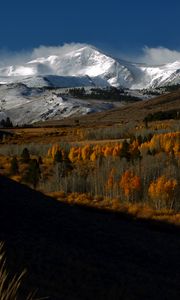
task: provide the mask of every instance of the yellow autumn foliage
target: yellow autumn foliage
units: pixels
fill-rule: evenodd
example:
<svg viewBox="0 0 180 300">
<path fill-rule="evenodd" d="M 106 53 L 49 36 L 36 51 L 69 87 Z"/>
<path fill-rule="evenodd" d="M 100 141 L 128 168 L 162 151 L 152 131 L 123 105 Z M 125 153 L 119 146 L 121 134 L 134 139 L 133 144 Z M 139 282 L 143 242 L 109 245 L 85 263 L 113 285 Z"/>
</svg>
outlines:
<svg viewBox="0 0 180 300">
<path fill-rule="evenodd" d="M 126 197 L 128 198 L 134 194 L 135 192 L 139 192 L 141 189 L 141 180 L 139 176 L 135 175 L 132 171 L 128 170 L 124 172 L 120 180 L 119 185 L 120 187 L 123 191 Z"/>
<path fill-rule="evenodd" d="M 149 185 L 148 193 L 151 199 L 155 202 L 156 206 L 159 206 L 156 208 L 161 208 L 161 207 L 164 203 L 166 206 L 170 205 L 171 201 L 172 201 L 175 194 L 176 189 L 178 184 L 176 179 L 168 179 L 163 175 L 159 177 L 158 176 L 157 180 L 151 182 L 150 187 Z M 162 201 L 163 203 L 160 202 Z"/>
<path fill-rule="evenodd" d="M 84 146 L 81 151 L 81 156 L 83 161 L 88 160 L 90 159 L 91 151 L 91 146 L 88 144 Z"/>
<path fill-rule="evenodd" d="M 61 149 L 59 144 L 54 144 L 50 149 L 49 147 L 48 153 L 48 157 L 52 157 L 54 159 L 55 156 L 57 151 L 60 151 Z"/>
<path fill-rule="evenodd" d="M 115 177 L 114 179 L 115 175 L 115 169 L 113 168 L 110 173 L 106 184 L 106 189 L 109 190 L 113 189 L 113 188 L 115 184 Z"/>
</svg>

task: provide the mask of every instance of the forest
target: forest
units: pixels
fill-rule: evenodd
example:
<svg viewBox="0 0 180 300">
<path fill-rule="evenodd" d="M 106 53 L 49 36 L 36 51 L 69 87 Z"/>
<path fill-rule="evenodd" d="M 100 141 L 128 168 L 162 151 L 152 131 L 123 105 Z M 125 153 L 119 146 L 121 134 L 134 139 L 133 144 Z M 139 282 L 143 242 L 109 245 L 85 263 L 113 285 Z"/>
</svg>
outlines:
<svg viewBox="0 0 180 300">
<path fill-rule="evenodd" d="M 10 120 L 0 128 L 0 175 L 1 199 L 0 203 L 1 221 L 0 268 L 0 276 L 2 281 L 0 293 L 4 300 L 15 299 L 113 299 L 161 299 L 167 296 L 168 299 L 179 299 L 179 258 L 180 241 L 179 237 L 180 213 L 180 133 L 179 110 L 179 93 L 157 97 L 158 98 L 132 104 L 106 112 L 79 117 L 39 123 L 32 126 L 13 127 Z"/>
<path fill-rule="evenodd" d="M 105 208 L 119 210 L 126 209 L 131 211 L 131 208 L 147 211 L 147 215 L 156 214 L 163 210 L 166 214 L 172 215 L 176 212 L 176 219 L 180 219 L 177 215 L 180 211 L 180 175 L 179 171 L 180 163 L 180 133 L 178 129 L 178 121 L 174 120 L 175 124 L 173 128 L 166 124 L 159 121 L 155 123 L 151 122 L 151 128 L 146 128 L 145 123 L 139 128 L 132 128 L 128 130 L 126 126 L 124 128 L 116 126 L 108 128 L 75 128 L 73 134 L 77 141 L 68 142 L 62 141 L 58 141 L 58 137 L 54 143 L 45 143 L 41 144 L 37 143 L 15 144 L 6 145 L 7 140 L 13 137 L 5 137 L 0 149 L 0 163 L 1 173 L 21 183 L 25 184 L 46 194 L 54 197 L 60 201 L 64 201 Z M 55 129 L 60 133 L 63 129 Z"/>
<path fill-rule="evenodd" d="M 68 90 L 68 92 L 71 96 L 82 99 L 94 99 L 98 100 L 115 101 L 137 101 L 141 100 L 137 97 L 130 95 L 123 89 L 118 88 L 114 87 L 110 87 L 102 89 L 100 88 L 91 88 L 90 91 L 86 91 L 85 88 L 73 88 Z"/>
</svg>

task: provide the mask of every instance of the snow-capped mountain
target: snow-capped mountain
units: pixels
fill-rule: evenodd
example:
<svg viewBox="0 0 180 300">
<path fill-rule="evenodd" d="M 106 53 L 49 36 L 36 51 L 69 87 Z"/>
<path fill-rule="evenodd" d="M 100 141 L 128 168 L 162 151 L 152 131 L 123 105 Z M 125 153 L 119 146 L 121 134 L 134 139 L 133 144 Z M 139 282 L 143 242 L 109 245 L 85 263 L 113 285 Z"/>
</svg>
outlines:
<svg viewBox="0 0 180 300">
<path fill-rule="evenodd" d="M 66 51 L 50 55 L 50 53 L 42 57 L 37 57 L 22 64 L 0 67 L 0 83 L 5 83 L 20 82 L 24 83 L 28 86 L 56 86 L 61 87 L 84 86 L 108 86 L 123 87 L 133 89 L 140 89 L 156 87 L 172 84 L 180 83 L 180 61 L 159 66 L 150 66 L 122 61 L 106 54 L 92 46 L 80 44 L 76 47 L 68 47 Z"/>
<path fill-rule="evenodd" d="M 69 47 L 68 52 L 64 52 L 59 55 L 50 55 L 47 57 L 40 57 L 26 62 L 25 64 L 21 65 L 8 66 L 0 69 L 0 83 L 18 82 L 22 82 L 22 80 L 26 80 L 26 82 L 33 77 L 42 76 L 42 77 L 51 75 L 51 84 L 61 87 L 72 85 L 70 80 L 75 81 L 75 76 L 79 82 L 78 87 L 81 83 L 82 86 L 87 85 L 107 86 L 111 85 L 118 86 L 120 85 L 125 86 L 130 86 L 130 82 L 134 79 L 131 76 L 131 72 L 125 66 L 120 64 L 118 61 L 111 57 L 106 55 L 92 46 L 82 45 L 77 49 L 71 50 Z M 57 76 L 60 76 L 58 83 L 57 81 Z M 55 76 L 54 78 L 56 82 L 53 82 L 53 76 Z M 86 77 L 86 83 L 83 82 Z M 65 82 L 65 78 L 67 78 L 67 82 Z"/>
<path fill-rule="evenodd" d="M 164 65 L 156 66 L 148 66 L 136 65 L 139 70 L 141 74 L 139 78 L 135 78 L 138 80 L 130 87 L 133 89 L 137 89 L 150 88 L 148 89 L 164 86 L 178 84 L 180 84 L 180 61 L 176 61 L 173 63 L 169 63 Z"/>
<path fill-rule="evenodd" d="M 68 95 L 63 95 L 62 88 L 83 87 L 91 88 L 92 87 L 107 87 L 111 86 L 128 88 L 127 94 L 129 95 L 145 99 L 144 91 L 140 91 L 145 88 L 149 89 L 162 86 L 180 83 L 180 61 L 159 66 L 148 66 L 144 64 L 136 64 L 113 58 L 92 46 L 79 44 L 75 46 L 70 45 L 61 51 L 51 52 L 51 49 L 43 53 L 38 52 L 29 59 L 20 63 L 8 66 L 5 65 L 0 67 L 0 120 L 10 117 L 14 124 L 28 124 L 49 119 L 60 119 L 66 117 L 79 115 L 106 110 L 122 104 L 110 103 L 97 100 L 90 101 L 73 98 Z"/>
</svg>

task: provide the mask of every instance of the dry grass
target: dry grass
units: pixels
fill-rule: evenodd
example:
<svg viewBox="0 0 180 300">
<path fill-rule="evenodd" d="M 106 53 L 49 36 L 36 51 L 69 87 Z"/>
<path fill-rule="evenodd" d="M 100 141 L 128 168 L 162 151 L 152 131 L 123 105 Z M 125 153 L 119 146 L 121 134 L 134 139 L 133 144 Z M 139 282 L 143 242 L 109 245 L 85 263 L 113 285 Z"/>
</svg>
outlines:
<svg viewBox="0 0 180 300">
<path fill-rule="evenodd" d="M 171 223 L 176 225 L 180 225 L 180 213 L 178 213 L 173 210 L 165 209 L 157 210 L 153 209 L 150 205 L 146 204 L 138 203 L 124 203 L 119 199 L 116 198 L 112 199 L 107 197 L 103 198 L 102 196 L 97 196 L 93 199 L 90 195 L 83 193 L 72 193 L 66 194 L 62 191 L 47 193 L 47 195 L 56 199 L 56 200 L 71 204 L 76 204 L 85 206 L 92 207 L 99 209 L 103 209 L 116 212 L 121 212 L 131 216 L 138 219 L 145 219 L 161 221 Z"/>
<path fill-rule="evenodd" d="M 6 261 L 5 254 L 3 250 L 4 246 L 3 243 L 0 243 L 0 299 L 3 300 L 16 300 L 20 299 L 19 297 L 19 293 L 21 286 L 22 281 L 26 271 L 24 271 L 19 275 L 15 275 L 14 277 L 10 277 L 10 276 L 6 268 Z M 33 299 L 33 295 L 31 294 L 24 299 L 28 300 L 32 300 Z"/>
<path fill-rule="evenodd" d="M 61 200 L 66 199 L 66 194 L 62 191 L 55 191 L 57 192 L 53 192 L 47 193 L 47 195 L 56 199 L 57 200 Z"/>
</svg>

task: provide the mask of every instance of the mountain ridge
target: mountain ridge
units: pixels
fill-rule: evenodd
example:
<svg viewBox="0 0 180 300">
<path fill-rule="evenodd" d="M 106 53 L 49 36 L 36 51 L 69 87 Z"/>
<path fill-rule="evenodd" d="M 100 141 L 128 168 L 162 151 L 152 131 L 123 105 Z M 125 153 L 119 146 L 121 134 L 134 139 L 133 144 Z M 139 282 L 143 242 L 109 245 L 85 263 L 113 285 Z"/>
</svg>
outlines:
<svg viewBox="0 0 180 300">
<path fill-rule="evenodd" d="M 155 66 L 126 61 L 109 55 L 93 46 L 84 44 L 79 44 L 75 47 L 70 45 L 65 52 L 61 51 L 54 53 L 50 51 L 45 55 L 43 56 L 38 53 L 33 57 L 22 64 L 6 66 L 0 68 L 0 84 L 5 83 L 20 82 L 24 80 L 28 81 L 28 78 L 35 78 L 39 75 L 42 79 L 47 76 L 74 77 L 79 78 L 88 76 L 95 85 L 100 87 L 109 86 L 120 87 L 134 89 L 154 88 L 160 86 L 180 83 L 180 61 L 175 61 L 175 62 L 162 65 L 155 65 Z M 59 87 L 68 87 L 68 81 L 64 86 L 56 81 L 55 85 Z"/>
</svg>

